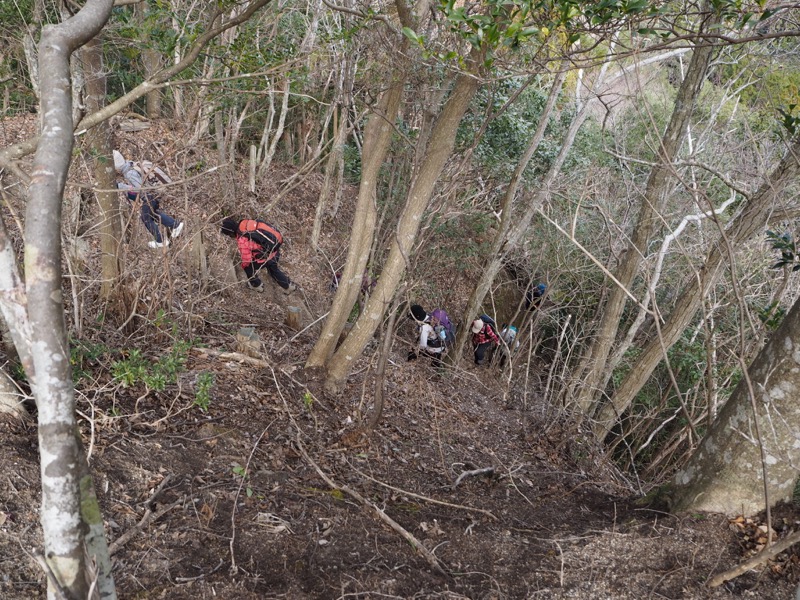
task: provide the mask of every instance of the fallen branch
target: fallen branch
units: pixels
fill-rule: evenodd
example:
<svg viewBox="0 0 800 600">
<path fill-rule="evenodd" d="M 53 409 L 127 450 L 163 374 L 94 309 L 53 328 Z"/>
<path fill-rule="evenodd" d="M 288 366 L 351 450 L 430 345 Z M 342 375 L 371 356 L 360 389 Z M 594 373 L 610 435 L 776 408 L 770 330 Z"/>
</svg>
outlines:
<svg viewBox="0 0 800 600">
<path fill-rule="evenodd" d="M 113 555 L 152 522 L 157 520 L 162 516 L 185 501 L 183 497 L 173 503 L 161 508 L 161 509 L 154 513 L 149 507 L 146 509 L 145 514 L 138 524 L 127 531 L 115 541 L 109 545 L 109 555 Z"/>
<path fill-rule="evenodd" d="M 713 588 L 739 576 L 758 565 L 776 557 L 780 553 L 796 543 L 800 541 L 800 530 L 793 533 L 757 554 L 744 562 L 729 570 L 719 574 L 712 578 L 708 585 Z"/>
<path fill-rule="evenodd" d="M 350 468 L 363 477 L 377 484 L 385 487 L 399 493 L 428 502 L 466 511 L 478 512 L 486 515 L 496 522 L 497 518 L 491 511 L 483 509 L 449 503 L 413 493 L 402 489 L 391 486 L 364 473 L 350 464 Z"/>
<path fill-rule="evenodd" d="M 192 350 L 198 354 L 211 356 L 225 360 L 230 360 L 247 363 L 252 365 L 266 368 L 270 368 L 272 366 L 269 362 L 259 359 L 253 358 L 244 354 L 236 352 L 228 352 L 205 348 L 193 348 Z"/>
<path fill-rule="evenodd" d="M 462 472 L 451 487 L 454 489 L 466 478 L 471 476 L 486 475 L 493 475 L 495 471 L 495 467 L 488 467 L 484 468 L 467 471 Z"/>
<path fill-rule="evenodd" d="M 300 433 L 298 432 L 297 442 L 298 448 L 305 459 L 317 472 L 327 485 L 333 489 L 346 493 L 364 505 L 373 509 L 380 519 L 401 535 L 404 539 L 410 543 L 414 549 L 422 555 L 434 569 L 445 576 L 449 575 L 443 565 L 418 539 L 390 517 L 381 509 L 373 503 L 366 499 L 357 492 L 344 485 L 337 484 L 325 474 L 307 453 L 300 439 Z"/>
</svg>

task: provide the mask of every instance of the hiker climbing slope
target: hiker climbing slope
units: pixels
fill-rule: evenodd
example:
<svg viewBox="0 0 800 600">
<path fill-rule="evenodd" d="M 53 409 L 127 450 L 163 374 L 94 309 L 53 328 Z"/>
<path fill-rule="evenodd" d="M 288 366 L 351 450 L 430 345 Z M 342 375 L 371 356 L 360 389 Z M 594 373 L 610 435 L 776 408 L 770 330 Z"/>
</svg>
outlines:
<svg viewBox="0 0 800 600">
<path fill-rule="evenodd" d="M 482 365 L 486 363 L 487 356 L 491 351 L 500 341 L 495 329 L 495 321 L 486 315 L 482 315 L 472 322 L 471 330 L 473 334 L 472 338 L 472 342 L 474 349 L 474 360 L 476 365 Z"/>
<path fill-rule="evenodd" d="M 266 268 L 273 280 L 283 289 L 285 294 L 289 294 L 297 288 L 278 266 L 283 238 L 281 232 L 273 226 L 265 222 L 253 219 L 238 220 L 233 218 L 227 218 L 222 221 L 221 233 L 236 240 L 241 259 L 241 265 L 248 278 L 248 286 L 258 292 L 264 292 L 264 286 L 257 274 L 262 268 Z"/>
<path fill-rule="evenodd" d="M 152 248 L 158 248 L 169 246 L 170 240 L 179 237 L 185 224 L 178 221 L 169 215 L 160 208 L 161 199 L 157 193 L 151 190 L 142 190 L 146 181 L 149 186 L 151 182 L 148 175 L 152 173 L 155 180 L 155 173 L 160 173 L 167 177 L 161 170 L 156 168 L 150 163 L 142 163 L 143 167 L 131 161 L 126 160 L 120 152 L 114 149 L 113 154 L 115 170 L 125 181 L 116 183 L 118 188 L 126 191 L 126 197 L 132 202 L 141 202 L 140 214 L 142 222 L 155 239 L 147 244 Z M 169 237 L 165 239 L 162 235 L 160 225 L 164 226 L 168 230 Z M 151 183 L 158 183 L 157 179 Z"/>
</svg>

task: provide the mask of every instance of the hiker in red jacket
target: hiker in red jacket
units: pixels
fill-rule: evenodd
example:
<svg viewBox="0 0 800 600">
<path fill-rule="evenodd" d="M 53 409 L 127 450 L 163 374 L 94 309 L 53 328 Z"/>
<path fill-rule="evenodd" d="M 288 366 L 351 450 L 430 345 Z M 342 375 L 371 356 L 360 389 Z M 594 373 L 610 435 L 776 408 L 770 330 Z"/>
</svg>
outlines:
<svg viewBox="0 0 800 600">
<path fill-rule="evenodd" d="M 472 339 L 472 343 L 474 347 L 474 357 L 476 365 L 482 365 L 486 362 L 487 352 L 491 350 L 495 345 L 499 344 L 499 338 L 494 329 L 492 322 L 488 322 L 483 318 L 478 318 L 472 322 L 471 329 L 473 334 Z"/>
<path fill-rule="evenodd" d="M 241 256 L 241 265 L 248 277 L 248 286 L 258 292 L 264 292 L 264 285 L 257 275 L 259 269 L 266 268 L 272 278 L 284 291 L 288 295 L 297 288 L 279 267 L 280 249 L 283 242 L 283 236 L 276 228 L 265 222 L 253 219 L 238 220 L 233 218 L 227 218 L 222 221 L 221 233 L 235 239 Z"/>
</svg>

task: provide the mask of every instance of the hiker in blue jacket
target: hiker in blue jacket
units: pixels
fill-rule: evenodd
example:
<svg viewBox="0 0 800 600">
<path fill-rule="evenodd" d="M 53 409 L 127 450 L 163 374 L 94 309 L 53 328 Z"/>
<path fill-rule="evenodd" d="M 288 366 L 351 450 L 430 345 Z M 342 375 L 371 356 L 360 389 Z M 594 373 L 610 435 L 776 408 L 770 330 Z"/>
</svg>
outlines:
<svg viewBox="0 0 800 600">
<path fill-rule="evenodd" d="M 160 197 L 153 191 L 146 191 L 141 189 L 145 184 L 143 175 L 132 161 L 126 160 L 120 152 L 114 150 L 113 155 L 115 170 L 125 181 L 117 183 L 118 189 L 125 190 L 127 199 L 132 202 L 141 201 L 140 213 L 142 222 L 155 239 L 148 243 L 150 248 L 161 248 L 169 245 L 171 239 L 177 238 L 183 230 L 184 223 L 178 221 L 160 209 Z M 167 230 L 169 235 L 166 239 L 162 236 L 159 225 L 163 225 Z"/>
</svg>

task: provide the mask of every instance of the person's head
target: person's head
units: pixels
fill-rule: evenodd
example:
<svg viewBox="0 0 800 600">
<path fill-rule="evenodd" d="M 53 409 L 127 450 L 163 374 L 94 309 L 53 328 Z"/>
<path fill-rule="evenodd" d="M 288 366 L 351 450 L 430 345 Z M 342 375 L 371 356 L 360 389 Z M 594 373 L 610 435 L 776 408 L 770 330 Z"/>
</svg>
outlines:
<svg viewBox="0 0 800 600">
<path fill-rule="evenodd" d="M 112 151 L 113 156 L 113 160 L 115 169 L 117 173 L 121 173 L 121 172 L 127 161 L 125 159 L 121 153 L 116 150 Z"/>
<path fill-rule="evenodd" d="M 472 333 L 476 333 L 474 334 L 480 333 L 484 326 L 484 323 L 482 319 L 478 318 L 472 322 L 472 326 L 471 329 Z"/>
<path fill-rule="evenodd" d="M 238 220 L 230 217 L 223 219 L 220 230 L 222 234 L 231 237 L 235 238 L 238 230 L 239 222 Z"/>
<path fill-rule="evenodd" d="M 414 304 L 410 308 L 411 317 L 418 322 L 424 322 L 427 316 L 427 313 L 422 306 Z"/>
</svg>

